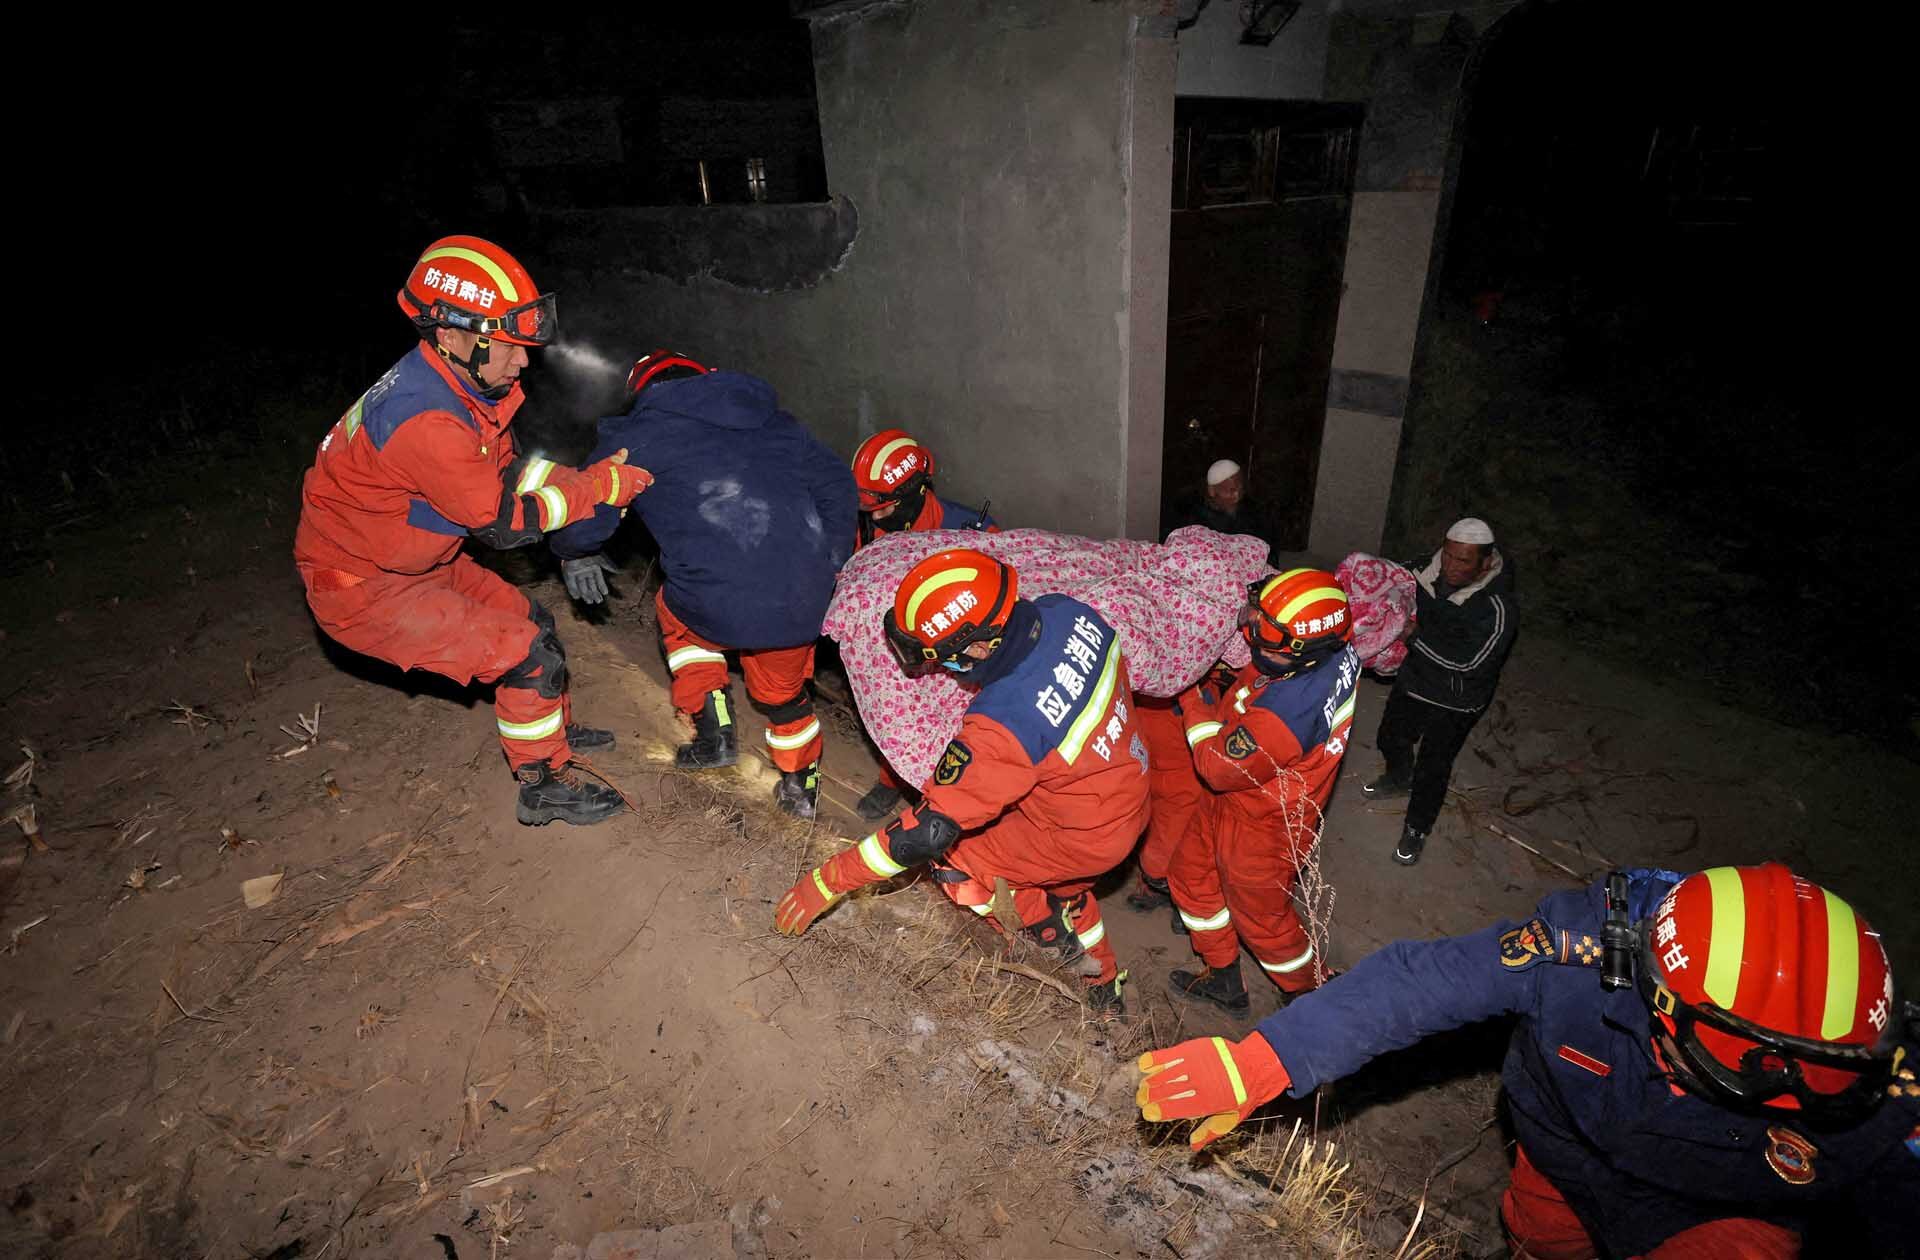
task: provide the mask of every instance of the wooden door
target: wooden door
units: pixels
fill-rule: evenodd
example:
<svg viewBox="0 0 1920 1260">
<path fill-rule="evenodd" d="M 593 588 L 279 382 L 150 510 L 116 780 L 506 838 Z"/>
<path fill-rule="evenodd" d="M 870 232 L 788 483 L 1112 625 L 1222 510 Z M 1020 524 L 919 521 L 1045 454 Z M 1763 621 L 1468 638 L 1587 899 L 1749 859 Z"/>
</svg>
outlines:
<svg viewBox="0 0 1920 1260">
<path fill-rule="evenodd" d="M 1265 503 L 1275 526 L 1274 545 L 1295 551 L 1306 546 L 1341 286 L 1361 106 L 1336 103 L 1180 98 L 1176 101 L 1162 516 L 1202 489 L 1205 468 L 1216 459 L 1232 458 L 1247 470 L 1250 491 Z"/>
</svg>

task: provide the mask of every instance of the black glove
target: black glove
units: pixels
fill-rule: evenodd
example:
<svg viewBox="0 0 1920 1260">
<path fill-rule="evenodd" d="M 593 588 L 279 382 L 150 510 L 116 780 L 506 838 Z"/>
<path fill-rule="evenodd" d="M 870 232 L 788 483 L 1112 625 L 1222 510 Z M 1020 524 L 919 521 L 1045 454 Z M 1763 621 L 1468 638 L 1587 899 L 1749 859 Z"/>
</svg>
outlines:
<svg viewBox="0 0 1920 1260">
<path fill-rule="evenodd" d="M 608 590 L 605 573 L 620 573 L 620 569 L 602 555 L 597 553 L 574 559 L 567 559 L 562 562 L 563 581 L 570 596 L 584 603 L 598 605 L 607 600 Z"/>
</svg>

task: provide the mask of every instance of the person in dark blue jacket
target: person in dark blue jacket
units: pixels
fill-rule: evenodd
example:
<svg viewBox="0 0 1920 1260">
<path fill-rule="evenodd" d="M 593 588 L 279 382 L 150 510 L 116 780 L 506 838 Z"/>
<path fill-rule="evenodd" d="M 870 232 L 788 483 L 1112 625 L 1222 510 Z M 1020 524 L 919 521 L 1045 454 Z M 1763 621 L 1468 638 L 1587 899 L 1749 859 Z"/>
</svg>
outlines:
<svg viewBox="0 0 1920 1260">
<path fill-rule="evenodd" d="M 1197 1149 L 1232 1129 L 1254 1109 L 1284 1091 L 1297 1098 L 1433 1033 L 1502 1014 L 1520 1016 L 1502 1074 L 1518 1144 L 1501 1216 L 1518 1253 L 1538 1258 L 1651 1256 L 1667 1260 L 1795 1257 L 1814 1217 L 1843 1220 L 1871 1256 L 1914 1255 L 1920 1227 L 1920 1092 L 1895 1012 L 1891 971 L 1878 936 L 1843 899 L 1772 864 L 1711 869 L 1687 877 L 1645 869 L 1543 899 L 1535 917 L 1456 938 L 1392 944 L 1269 1017 L 1242 1042 L 1203 1037 L 1142 1056 L 1138 1101 L 1148 1121 L 1204 1117 L 1189 1142 Z"/>
<path fill-rule="evenodd" d="M 659 546 L 664 582 L 655 599 L 676 709 L 691 723 L 695 737 L 676 752 L 676 764 L 690 769 L 732 766 L 738 757 L 725 652 L 737 651 L 749 698 L 768 718 L 765 737 L 772 762 L 781 772 L 775 799 L 786 812 L 809 819 L 816 813 L 822 736 L 809 691 L 815 645 L 838 571 L 854 549 L 857 497 L 851 474 L 838 457 L 779 406 L 775 390 L 763 380 L 740 372 L 711 371 L 685 356 L 659 349 L 640 359 L 629 376 L 630 410 L 600 421 L 597 449 L 625 450 L 654 473 L 657 495 L 638 513 Z M 571 596 L 588 604 L 605 601 L 610 563 L 599 553 L 623 514 L 603 505 L 592 518 L 549 535 Z"/>
</svg>

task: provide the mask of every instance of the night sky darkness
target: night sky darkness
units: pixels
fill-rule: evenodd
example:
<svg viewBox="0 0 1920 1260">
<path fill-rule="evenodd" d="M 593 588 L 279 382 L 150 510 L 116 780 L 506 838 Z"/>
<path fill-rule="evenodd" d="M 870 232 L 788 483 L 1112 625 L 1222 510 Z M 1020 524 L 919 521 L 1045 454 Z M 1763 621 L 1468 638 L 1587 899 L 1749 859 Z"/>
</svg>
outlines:
<svg viewBox="0 0 1920 1260">
<path fill-rule="evenodd" d="M 1671 649 L 1658 592 L 1691 547 L 1735 583 L 1695 583 L 1677 635 L 1717 627 L 1754 649 L 1722 656 L 1725 669 L 1820 675 L 1820 685 L 1792 700 L 1813 719 L 1913 748 L 1914 686 L 1900 667 L 1914 601 L 1889 573 L 1912 570 L 1915 462 L 1893 409 L 1841 411 L 1829 384 L 1840 369 L 1817 334 L 1837 321 L 1832 235 L 1817 207 L 1831 199 L 1832 162 L 1811 142 L 1788 30 L 1765 30 L 1759 11 L 1729 6 L 1724 26 L 1686 5 L 1594 2 L 1526 8 L 1508 18 L 1480 64 L 1438 296 L 1445 318 L 1484 335 L 1469 357 L 1496 397 L 1513 381 L 1587 402 L 1561 443 L 1570 466 L 1597 459 L 1632 489 L 1631 513 L 1658 515 L 1658 528 L 1631 528 L 1625 568 L 1642 579 L 1620 605 L 1648 621 L 1643 655 Z M 50 297 L 57 321 L 50 345 L 15 346 L 20 377 L 4 472 L 15 501 L 32 470 L 52 462 L 86 488 L 89 470 L 179 476 L 159 418 L 178 413 L 264 441 L 274 409 L 324 397 L 335 410 L 408 345 L 391 294 L 422 245 L 447 230 L 499 236 L 540 274 L 538 243 L 496 155 L 488 118 L 504 102 L 560 98 L 577 79 L 655 81 L 673 92 L 783 90 L 793 62 L 741 50 L 726 35 L 792 25 L 777 2 L 699 28 L 653 16 L 546 31 L 536 17 L 460 32 L 399 8 L 372 35 L 320 24 L 245 52 L 193 41 L 176 29 L 42 32 L 18 48 L 76 68 L 71 96 L 45 101 L 16 133 L 15 176 L 29 172 L 20 265 L 35 309 Z M 1588 520 L 1580 531 L 1531 521 L 1529 591 L 1576 561 L 1612 523 Z M 1481 293 L 1501 295 L 1485 329 L 1468 317 Z M 1499 443 L 1503 418 L 1486 414 L 1477 440 Z M 1696 640 L 1672 652 L 1687 661 L 1711 654 Z"/>
</svg>

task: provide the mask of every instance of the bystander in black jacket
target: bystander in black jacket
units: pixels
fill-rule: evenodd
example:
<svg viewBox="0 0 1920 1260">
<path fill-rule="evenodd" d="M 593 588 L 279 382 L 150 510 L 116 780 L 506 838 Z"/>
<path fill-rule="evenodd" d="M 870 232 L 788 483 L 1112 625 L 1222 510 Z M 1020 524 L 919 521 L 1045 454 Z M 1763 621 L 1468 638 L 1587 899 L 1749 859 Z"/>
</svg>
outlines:
<svg viewBox="0 0 1920 1260">
<path fill-rule="evenodd" d="M 1441 553 L 1437 551 L 1426 567 L 1417 569 L 1417 631 L 1396 681 L 1400 690 L 1427 703 L 1461 712 L 1476 713 L 1492 701 L 1498 675 L 1517 630 L 1517 606 L 1513 590 L 1513 568 L 1510 560 L 1496 545 L 1488 569 L 1469 586 L 1450 590 L 1441 583 Z"/>
</svg>

